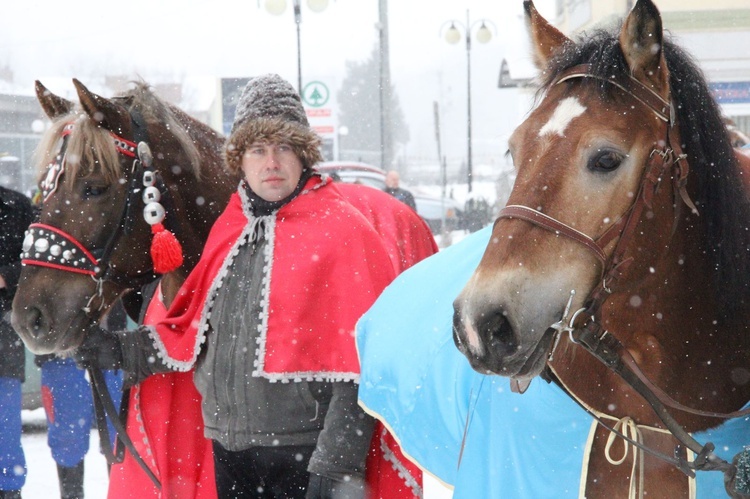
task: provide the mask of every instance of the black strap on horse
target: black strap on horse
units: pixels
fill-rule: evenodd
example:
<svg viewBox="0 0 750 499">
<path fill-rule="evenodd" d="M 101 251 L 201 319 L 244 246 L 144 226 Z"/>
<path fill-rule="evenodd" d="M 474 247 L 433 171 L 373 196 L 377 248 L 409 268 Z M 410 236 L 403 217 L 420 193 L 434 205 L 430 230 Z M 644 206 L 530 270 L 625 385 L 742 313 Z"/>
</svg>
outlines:
<svg viewBox="0 0 750 499">
<path fill-rule="evenodd" d="M 731 465 L 713 453 L 715 446 L 709 442 L 703 446 L 689 434 L 672 416 L 666 407 L 654 393 L 627 364 L 623 359 L 625 348 L 614 336 L 602 330 L 598 322 L 591 320 L 583 328 L 575 329 L 572 334 L 573 339 L 598 360 L 615 373 L 648 402 L 656 414 L 673 436 L 686 447 L 696 453 L 696 457 L 693 463 L 686 463 L 689 468 L 696 470 L 710 471 L 712 470 L 727 471 Z M 683 466 L 677 467 L 684 471 Z"/>
<path fill-rule="evenodd" d="M 129 389 L 124 391 L 119 414 L 110 395 L 101 369 L 94 367 L 88 367 L 87 371 L 91 381 L 97 424 L 101 447 L 109 466 L 123 462 L 125 449 L 129 451 L 133 457 L 158 489 L 161 490 L 161 484 L 159 480 L 140 455 L 126 431 L 125 425 L 127 420 L 129 397 Z M 115 449 L 112 448 L 107 421 L 111 422 L 116 432 Z"/>
<path fill-rule="evenodd" d="M 135 206 L 140 198 L 141 188 L 144 166 L 144 159 L 140 155 L 139 149 L 131 169 L 127 196 L 120 215 L 118 225 L 111 233 L 103 249 L 91 251 L 100 263 L 100 272 L 98 276 L 104 280 L 131 287 L 139 287 L 152 281 L 157 277 L 152 271 L 136 277 L 124 275 L 109 265 L 109 260 L 121 235 L 131 233 L 135 224 Z M 134 143 L 148 142 L 148 135 L 145 121 L 137 108 L 130 111 Z M 166 195 L 166 189 L 159 189 Z"/>
<path fill-rule="evenodd" d="M 597 322 L 592 320 L 585 327 L 573 330 L 572 335 L 577 343 L 598 360 L 614 372 L 647 401 L 673 437 L 681 443 L 676 447 L 674 458 L 662 454 L 630 438 L 610 426 L 588 408 L 564 386 L 554 373 L 547 373 L 547 377 L 555 382 L 605 428 L 640 449 L 674 466 L 688 476 L 694 477 L 696 471 L 719 471 L 723 473 L 726 490 L 734 499 L 750 499 L 750 447 L 735 456 L 731 463 L 714 454 L 715 446 L 711 442 L 701 445 L 675 420 L 657 395 L 641 377 L 645 377 L 634 362 L 627 361 L 629 355 L 623 345 L 612 335 L 601 329 Z M 682 457 L 680 446 L 684 446 L 697 454 L 691 463 Z M 737 417 L 748 414 L 748 410 L 725 414 L 711 413 L 704 414 L 713 417 Z M 691 413 L 703 413 L 691 409 Z"/>
</svg>

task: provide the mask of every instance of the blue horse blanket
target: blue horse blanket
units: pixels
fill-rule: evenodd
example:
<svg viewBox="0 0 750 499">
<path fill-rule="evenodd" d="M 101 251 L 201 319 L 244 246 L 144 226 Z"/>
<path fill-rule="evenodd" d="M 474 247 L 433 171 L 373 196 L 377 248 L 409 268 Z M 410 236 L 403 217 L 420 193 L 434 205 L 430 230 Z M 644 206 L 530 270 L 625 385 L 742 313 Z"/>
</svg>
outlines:
<svg viewBox="0 0 750 499">
<path fill-rule="evenodd" d="M 593 419 L 555 385 L 536 378 L 524 395 L 511 392 L 507 378 L 486 376 L 473 371 L 465 358 L 454 346 L 452 336 L 452 303 L 477 266 L 491 235 L 490 226 L 416 265 L 398 276 L 357 324 L 357 344 L 361 360 L 360 403 L 388 426 L 399 441 L 403 451 L 422 468 L 454 488 L 454 498 L 578 498 L 585 447 Z M 728 460 L 743 448 L 741 443 L 750 444 L 750 421 L 746 418 L 727 423 L 718 430 L 694 436 L 701 442 L 712 441 L 718 455 Z M 722 474 L 717 472 L 698 473 L 697 498 L 725 497 Z"/>
</svg>

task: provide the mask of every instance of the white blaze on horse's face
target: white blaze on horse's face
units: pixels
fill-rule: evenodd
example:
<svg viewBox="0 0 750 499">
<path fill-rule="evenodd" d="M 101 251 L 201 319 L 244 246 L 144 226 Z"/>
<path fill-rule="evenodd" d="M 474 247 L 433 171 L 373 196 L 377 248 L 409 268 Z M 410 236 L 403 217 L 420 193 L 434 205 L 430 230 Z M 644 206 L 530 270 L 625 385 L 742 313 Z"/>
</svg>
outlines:
<svg viewBox="0 0 750 499">
<path fill-rule="evenodd" d="M 567 97 L 561 101 L 549 120 L 539 131 L 539 136 L 541 137 L 547 134 L 556 134 L 562 137 L 565 136 L 565 130 L 572 120 L 582 115 L 587 110 L 581 104 L 577 98 L 573 97 Z"/>
</svg>

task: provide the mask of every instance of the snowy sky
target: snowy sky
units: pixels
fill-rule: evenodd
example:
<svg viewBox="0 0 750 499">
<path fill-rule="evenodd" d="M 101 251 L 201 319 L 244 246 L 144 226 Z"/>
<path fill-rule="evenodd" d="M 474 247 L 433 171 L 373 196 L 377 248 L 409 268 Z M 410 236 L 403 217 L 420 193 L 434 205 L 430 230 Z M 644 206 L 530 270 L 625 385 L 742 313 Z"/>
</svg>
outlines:
<svg viewBox="0 0 750 499">
<path fill-rule="evenodd" d="M 275 72 L 296 84 L 297 74 L 296 30 L 290 1 L 284 14 L 275 17 L 262 8 L 265 0 L 131 0 L 122 3 L 109 0 L 77 0 L 69 3 L 56 0 L 29 0 L 4 3 L 5 26 L 0 31 L 0 66 L 8 65 L 14 72 L 16 83 L 31 94 L 35 78 L 57 93 L 70 96 L 72 76 L 86 83 L 111 73 L 143 78 L 147 81 L 182 81 L 186 86 L 186 99 L 194 109 L 207 108 L 213 100 L 217 78 Z M 469 8 L 472 24 L 484 17 L 492 22 L 498 33 L 489 44 L 472 43 L 472 89 L 477 154 L 504 153 L 505 144 L 492 145 L 507 138 L 508 121 L 515 121 L 518 105 L 496 88 L 501 58 L 526 58 L 527 38 L 522 18 L 522 0 L 391 0 L 388 6 L 392 79 L 409 123 L 412 137 L 408 152 L 412 155 L 436 155 L 432 114 L 433 101 L 440 101 L 446 139 L 444 149 L 447 155 L 461 155 L 465 147 L 466 109 L 466 44 L 448 45 L 442 37 L 448 21 L 455 19 L 464 23 Z M 327 81 L 334 90 L 341 84 L 346 60 L 365 60 L 377 42 L 378 0 L 332 0 L 323 13 L 313 13 L 302 0 L 302 79 Z M 537 0 L 537 6 L 544 15 L 552 15 L 553 0 Z"/>
</svg>

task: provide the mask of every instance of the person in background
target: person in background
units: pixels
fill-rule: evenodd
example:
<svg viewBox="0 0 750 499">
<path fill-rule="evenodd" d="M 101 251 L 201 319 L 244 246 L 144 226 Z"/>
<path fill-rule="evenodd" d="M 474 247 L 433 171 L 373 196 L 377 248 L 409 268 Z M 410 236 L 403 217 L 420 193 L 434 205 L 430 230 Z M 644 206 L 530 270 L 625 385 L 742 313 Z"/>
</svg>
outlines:
<svg viewBox="0 0 750 499">
<path fill-rule="evenodd" d="M 57 467 L 61 499 L 84 499 L 84 459 L 89 450 L 94 411 L 91 387 L 83 370 L 79 369 L 72 358 L 62 358 L 52 354 L 35 356 L 35 363 L 41 370 L 41 394 L 47 422 L 47 442 Z M 118 410 L 121 402 L 122 372 L 117 370 L 105 370 L 103 374 L 109 392 L 115 406 Z M 118 300 L 105 318 L 105 327 L 111 330 L 124 328 L 128 324 L 123 305 Z M 113 447 L 117 432 L 108 419 L 108 433 Z"/>
<path fill-rule="evenodd" d="M 20 272 L 20 257 L 25 230 L 32 221 L 34 216 L 31 201 L 24 195 L 0 185 L 0 307 L 2 314 L 0 321 L 0 429 L 0 499 L 15 499 L 21 497 L 21 489 L 25 482 L 27 468 L 21 443 L 22 423 L 21 417 L 22 403 L 22 384 L 24 380 L 25 364 L 25 349 L 23 343 L 13 329 L 6 314 L 10 311 Z"/>
<path fill-rule="evenodd" d="M 0 303 L 4 317 L 0 321 L 0 422 L 2 430 L 0 434 L 0 499 L 21 497 L 20 490 L 25 483 L 26 465 L 21 445 L 22 423 L 22 395 L 21 384 L 24 380 L 26 351 L 22 341 L 13 329 L 5 314 L 10 312 L 21 270 L 20 256 L 25 232 L 36 216 L 34 202 L 25 195 L 0 186 Z M 83 371 L 77 368 L 73 360 L 58 358 L 52 354 L 34 357 L 35 364 L 41 368 L 41 396 L 47 421 L 48 444 L 57 467 L 61 499 L 84 499 L 83 479 L 84 456 L 88 452 L 93 412 L 91 390 Z M 121 376 L 119 372 L 105 371 L 105 379 L 116 405 L 119 405 Z M 108 327 L 124 328 L 124 311 L 121 306 L 118 311 L 107 318 Z M 114 429 L 110 426 L 110 436 L 114 439 Z"/>
<path fill-rule="evenodd" d="M 355 323 L 396 274 L 381 238 L 364 216 L 346 201 L 331 181 L 316 173 L 313 166 L 321 160 L 320 139 L 310 127 L 299 96 L 290 84 L 274 74 L 253 78 L 241 93 L 226 150 L 227 167 L 245 177 L 211 232 L 199 262 L 188 277 L 164 319 L 152 326 L 111 333 L 93 327 L 75 355 L 80 364 L 122 368 L 143 378 L 162 372 L 195 370 L 194 380 L 202 399 L 205 435 L 212 440 L 218 497 L 365 498 L 365 462 L 375 422 L 357 404 L 358 359 L 353 337 Z"/>
<path fill-rule="evenodd" d="M 414 197 L 410 191 L 400 187 L 400 176 L 398 172 L 393 169 L 386 174 L 385 184 L 386 184 L 385 192 L 393 196 L 400 201 L 406 204 L 416 212 L 416 205 Z"/>
</svg>

